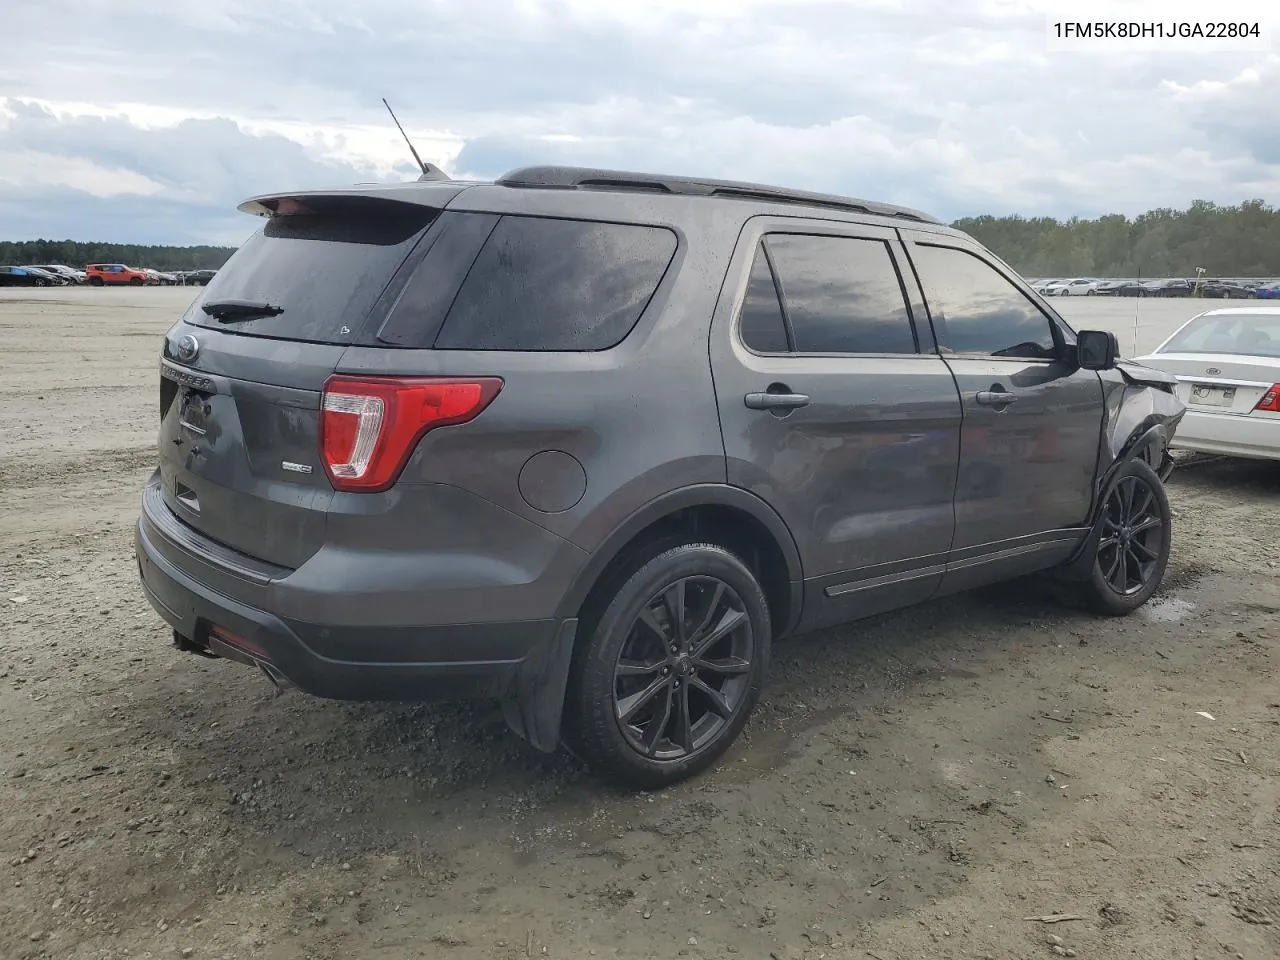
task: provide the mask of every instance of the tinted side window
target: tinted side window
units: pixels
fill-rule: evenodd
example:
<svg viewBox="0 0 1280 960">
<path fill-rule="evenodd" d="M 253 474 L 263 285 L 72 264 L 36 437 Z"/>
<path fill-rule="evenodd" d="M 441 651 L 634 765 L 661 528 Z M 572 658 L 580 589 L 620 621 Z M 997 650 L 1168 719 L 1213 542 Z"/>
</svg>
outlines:
<svg viewBox="0 0 1280 960">
<path fill-rule="evenodd" d="M 491 233 L 460 290 L 434 346 L 443 349 L 536 351 L 592 351 L 610 348 L 620 342 L 635 325 L 660 282 L 676 251 L 676 235 L 664 228 L 633 225 L 509 216 L 502 218 Z"/>
<path fill-rule="evenodd" d="M 959 249 L 917 244 L 913 253 L 930 310 L 936 320 L 941 319 L 945 334 L 938 334 L 951 352 L 1006 357 L 1043 359 L 1055 357 L 1055 342 L 1048 318 L 1006 278 L 978 257 Z"/>
<path fill-rule="evenodd" d="M 798 353 L 917 353 L 917 347 L 899 277 L 887 244 L 880 240 L 777 234 L 769 236 L 766 241 L 777 275 L 786 312 Z"/>
<path fill-rule="evenodd" d="M 754 259 L 740 316 L 740 331 L 743 342 L 749 349 L 759 353 L 781 353 L 789 351 L 789 347 L 785 323 L 774 278 L 762 245 L 759 245 Z"/>
</svg>

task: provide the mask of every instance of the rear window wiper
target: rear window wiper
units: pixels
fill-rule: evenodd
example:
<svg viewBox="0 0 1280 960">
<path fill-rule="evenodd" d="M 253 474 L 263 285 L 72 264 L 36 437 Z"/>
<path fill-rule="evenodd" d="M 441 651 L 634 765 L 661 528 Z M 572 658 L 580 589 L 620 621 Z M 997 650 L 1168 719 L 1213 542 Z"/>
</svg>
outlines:
<svg viewBox="0 0 1280 960">
<path fill-rule="evenodd" d="M 229 300 L 217 300 L 204 303 L 201 308 L 206 314 L 223 323 L 235 322 L 260 317 L 274 317 L 284 312 L 285 308 L 261 301 L 227 299 Z"/>
</svg>

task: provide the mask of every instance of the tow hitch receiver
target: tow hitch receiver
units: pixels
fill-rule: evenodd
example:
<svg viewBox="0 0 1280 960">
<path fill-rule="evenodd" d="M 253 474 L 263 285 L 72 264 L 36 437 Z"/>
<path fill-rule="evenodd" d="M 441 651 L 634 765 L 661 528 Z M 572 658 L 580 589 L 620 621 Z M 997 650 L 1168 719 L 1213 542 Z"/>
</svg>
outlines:
<svg viewBox="0 0 1280 960">
<path fill-rule="evenodd" d="M 178 631 L 174 630 L 172 635 L 174 647 L 181 651 L 212 659 L 218 659 L 217 655 L 195 643 L 188 638 L 181 635 Z"/>
</svg>

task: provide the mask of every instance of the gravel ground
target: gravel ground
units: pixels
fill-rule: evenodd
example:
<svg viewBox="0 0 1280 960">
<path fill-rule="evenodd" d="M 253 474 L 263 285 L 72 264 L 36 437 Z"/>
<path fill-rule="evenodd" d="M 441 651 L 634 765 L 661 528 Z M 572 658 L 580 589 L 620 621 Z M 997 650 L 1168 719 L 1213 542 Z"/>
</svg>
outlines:
<svg viewBox="0 0 1280 960">
<path fill-rule="evenodd" d="M 542 757 L 509 735 L 491 705 L 359 706 L 283 695 L 243 667 L 178 654 L 137 588 L 131 534 L 140 487 L 154 460 L 158 338 L 192 294 L 183 289 L 10 291 L 0 294 L 0 870 L 0 956 L 7 958 L 436 958 L 523 960 L 545 957 L 835 958 L 1277 958 L 1279 954 L 1280 696 L 1273 673 L 1280 639 L 1274 532 L 1280 522 L 1280 464 L 1203 460 L 1182 465 L 1169 484 L 1176 517 L 1174 554 L 1163 594 L 1133 618 L 1108 622 L 1057 606 L 1033 584 L 958 597 L 784 643 L 758 716 L 719 769 L 660 795 L 625 795 L 600 788 L 571 759 Z M 1110 327 L 1143 350 L 1196 308 L 1184 301 L 1078 299 L 1059 304 L 1076 326 Z"/>
</svg>

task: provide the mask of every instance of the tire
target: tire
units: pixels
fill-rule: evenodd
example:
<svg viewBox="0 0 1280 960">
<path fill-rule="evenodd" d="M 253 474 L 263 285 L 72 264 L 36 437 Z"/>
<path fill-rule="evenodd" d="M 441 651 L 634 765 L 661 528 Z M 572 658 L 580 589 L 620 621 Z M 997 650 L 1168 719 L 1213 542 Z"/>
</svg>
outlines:
<svg viewBox="0 0 1280 960">
<path fill-rule="evenodd" d="M 599 778 L 629 788 L 660 789 L 696 775 L 716 762 L 740 734 L 757 702 L 768 670 L 772 631 L 767 601 L 755 576 L 742 561 L 719 545 L 687 542 L 639 557 L 600 597 L 584 609 L 579 646 L 572 666 L 565 713 L 565 736 L 570 748 Z M 671 610 L 683 605 L 685 629 L 675 632 Z M 709 648 L 698 651 L 698 641 L 718 635 Z M 634 722 L 623 722 L 628 709 Z"/>
<path fill-rule="evenodd" d="M 88 279 L 89 285 L 99 287 L 104 286 L 104 280 L 100 277 L 95 276 Z"/>
<path fill-rule="evenodd" d="M 1155 472 L 1144 460 L 1134 459 L 1120 467 L 1103 498 L 1103 511 L 1098 521 L 1101 528 L 1090 578 L 1077 586 L 1078 598 L 1086 608 L 1097 614 L 1113 616 L 1126 616 L 1146 603 L 1159 587 L 1168 564 L 1171 542 L 1171 512 L 1164 486 Z M 1123 532 L 1126 527 L 1131 531 L 1127 539 Z M 1140 532 L 1146 523 L 1156 524 Z M 1123 581 L 1125 590 L 1118 588 Z"/>
<path fill-rule="evenodd" d="M 141 279 L 136 277 L 129 281 L 131 285 L 138 286 L 143 286 L 145 282 Z"/>
</svg>

